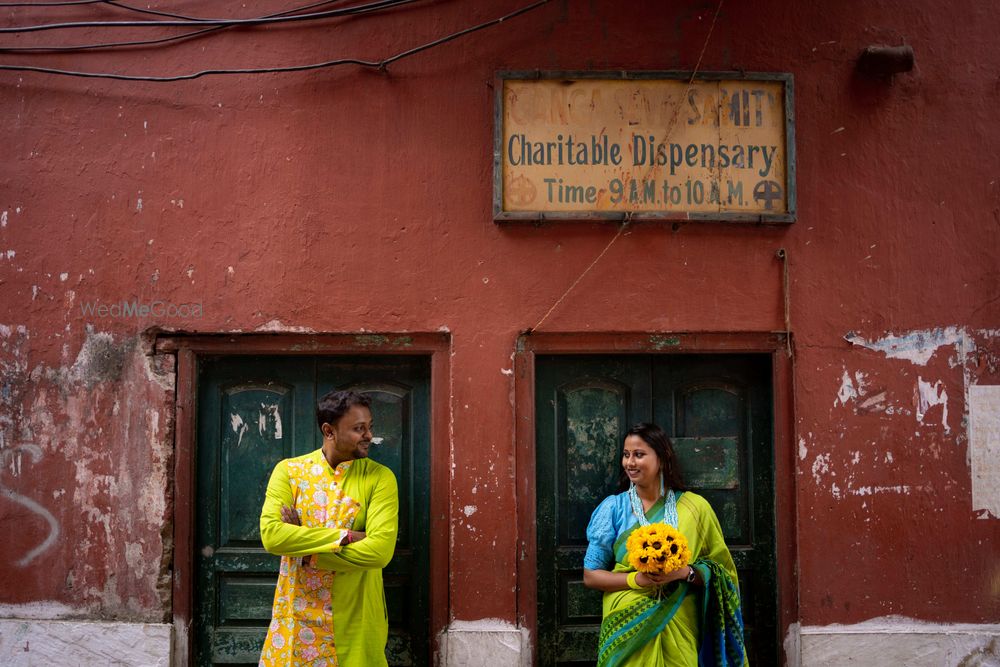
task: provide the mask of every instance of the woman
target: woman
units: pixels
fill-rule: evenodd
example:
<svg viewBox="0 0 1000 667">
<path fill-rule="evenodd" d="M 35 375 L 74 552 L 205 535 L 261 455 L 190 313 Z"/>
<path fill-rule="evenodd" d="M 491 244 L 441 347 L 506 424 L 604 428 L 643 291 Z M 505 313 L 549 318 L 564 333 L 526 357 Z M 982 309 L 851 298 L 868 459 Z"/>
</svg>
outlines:
<svg viewBox="0 0 1000 667">
<path fill-rule="evenodd" d="M 594 510 L 587 532 L 589 544 L 584 561 L 584 585 L 604 592 L 598 667 L 628 665 L 647 667 L 707 665 L 745 665 L 743 630 L 736 571 L 717 518 L 706 499 L 684 490 L 674 450 L 665 432 L 655 424 L 641 423 L 628 430 L 623 446 L 621 487 L 625 491 L 607 498 Z M 648 523 L 669 523 L 686 536 L 692 556 L 690 565 L 665 574 L 637 573 L 628 563 L 626 541 L 633 530 Z"/>
</svg>

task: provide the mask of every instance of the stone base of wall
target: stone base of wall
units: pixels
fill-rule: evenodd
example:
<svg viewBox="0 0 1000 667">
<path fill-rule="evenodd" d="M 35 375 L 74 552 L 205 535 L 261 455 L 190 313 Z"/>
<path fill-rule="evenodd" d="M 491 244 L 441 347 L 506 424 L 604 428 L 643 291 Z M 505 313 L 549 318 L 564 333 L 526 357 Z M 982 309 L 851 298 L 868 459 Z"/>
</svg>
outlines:
<svg viewBox="0 0 1000 667">
<path fill-rule="evenodd" d="M 906 665 L 910 667 L 1000 667 L 1000 625 L 936 624 L 892 618 L 874 620 L 854 625 L 808 626 L 790 629 L 785 645 L 791 667 L 826 667 L 883 665 Z M 169 667 L 172 663 L 172 626 L 168 624 L 26 619 L 0 619 L 0 664 L 11 667 L 101 665 L 120 667 Z M 495 618 L 476 621 L 455 621 L 440 635 L 438 667 L 527 667 L 531 665 L 532 649 L 527 631 Z"/>
<path fill-rule="evenodd" d="M 171 663 L 171 648 L 172 626 L 168 624 L 26 619 L 0 619 L 0 664 L 9 667 L 104 665 L 118 667 L 169 667 Z"/>
<path fill-rule="evenodd" d="M 905 665 L 909 667 L 1000 667 L 1000 625 L 956 624 L 932 624 L 901 618 L 877 619 L 854 625 L 806 626 L 801 628 L 799 636 L 802 667 L 892 665 Z"/>
<path fill-rule="evenodd" d="M 487 665 L 491 667 L 530 667 L 532 654 L 527 631 L 497 619 L 486 619 L 477 621 L 453 621 L 441 635 L 439 643 L 440 651 L 437 662 L 438 667 L 481 667 Z"/>
</svg>

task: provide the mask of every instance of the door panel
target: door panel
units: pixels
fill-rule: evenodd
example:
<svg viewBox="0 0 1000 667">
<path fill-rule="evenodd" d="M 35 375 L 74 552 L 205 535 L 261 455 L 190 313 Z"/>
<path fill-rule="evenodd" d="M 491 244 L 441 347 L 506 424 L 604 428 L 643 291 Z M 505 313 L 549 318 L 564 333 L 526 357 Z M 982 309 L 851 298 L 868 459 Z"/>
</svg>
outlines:
<svg viewBox="0 0 1000 667">
<path fill-rule="evenodd" d="M 397 544 L 393 559 L 383 572 L 383 577 L 390 627 L 387 650 L 390 665 L 429 665 L 428 619 L 429 547 L 429 361 L 423 358 L 413 357 L 389 360 L 376 358 L 356 358 L 349 363 L 333 362 L 320 364 L 318 390 L 319 396 L 332 389 L 359 391 L 372 399 L 374 431 L 384 442 L 371 448 L 370 457 L 393 470 L 398 481 L 400 502 Z"/>
<path fill-rule="evenodd" d="M 624 357 L 557 358 L 537 365 L 536 415 L 538 452 L 536 473 L 538 478 L 537 506 L 539 601 L 539 653 L 542 664 L 593 664 L 601 614 L 601 593 L 583 587 L 581 565 L 586 548 L 585 530 L 596 502 L 616 489 L 620 454 L 617 450 L 626 429 L 650 410 L 649 364 L 643 359 Z M 547 492 L 542 492 L 542 479 L 547 480 Z"/>
<path fill-rule="evenodd" d="M 389 663 L 401 666 L 429 664 L 427 613 L 429 473 L 429 361 L 421 357 L 210 357 L 199 361 L 197 472 L 198 486 L 196 549 L 195 664 L 257 664 L 270 616 L 279 558 L 263 551 L 259 534 L 259 516 L 269 476 L 278 460 L 312 451 L 322 444 L 314 413 L 317 398 L 332 388 L 353 388 L 371 396 L 375 433 L 384 438 L 382 445 L 372 447 L 371 457 L 393 469 L 400 486 L 400 530 L 395 556 L 383 573 L 390 621 Z"/>
<path fill-rule="evenodd" d="M 770 664 L 776 660 L 776 604 L 774 550 L 773 462 L 771 429 L 770 360 L 766 355 L 642 355 L 613 357 L 600 355 L 538 356 L 536 362 L 536 456 L 539 656 L 541 665 L 594 664 L 601 613 L 601 594 L 582 587 L 582 560 L 586 547 L 585 529 L 592 511 L 605 496 L 617 492 L 621 447 L 626 429 L 638 421 L 655 421 L 672 436 L 687 486 L 709 500 L 718 515 L 740 575 L 751 662 Z"/>
<path fill-rule="evenodd" d="M 312 423 L 300 418 L 313 404 L 312 366 L 298 358 L 284 364 L 268 358 L 245 359 L 219 358 L 205 361 L 199 368 L 198 485 L 196 555 L 197 571 L 195 623 L 200 664 L 256 664 L 270 615 L 270 606 L 277 567 L 273 557 L 266 554 L 260 545 L 259 515 L 270 471 L 279 460 L 309 451 L 314 443 Z"/>
</svg>

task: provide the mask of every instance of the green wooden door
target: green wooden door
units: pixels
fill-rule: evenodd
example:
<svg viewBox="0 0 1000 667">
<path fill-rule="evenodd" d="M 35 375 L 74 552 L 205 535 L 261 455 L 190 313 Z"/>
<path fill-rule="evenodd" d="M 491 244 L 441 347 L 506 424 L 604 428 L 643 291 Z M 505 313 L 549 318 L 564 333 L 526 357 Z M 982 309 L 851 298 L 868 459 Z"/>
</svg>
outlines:
<svg viewBox="0 0 1000 667">
<path fill-rule="evenodd" d="M 195 648 L 195 664 L 256 664 L 270 618 L 279 559 L 263 551 L 257 526 L 269 474 L 280 459 L 307 453 L 322 445 L 315 419 L 316 399 L 331 389 L 352 388 L 371 396 L 376 435 L 385 440 L 371 449 L 371 458 L 389 466 L 397 476 L 400 492 L 400 525 L 395 556 L 384 572 L 390 627 L 387 655 L 391 666 L 429 665 L 428 587 L 429 485 L 429 359 L 422 357 L 232 357 L 208 357 L 199 361 L 198 394 L 197 492 Z"/>
<path fill-rule="evenodd" d="M 739 572 L 751 663 L 777 664 L 777 624 L 770 360 L 766 355 L 556 355 L 536 357 L 536 464 L 539 663 L 543 665 L 593 665 L 601 616 L 601 594 L 582 585 L 582 562 L 586 547 L 585 529 L 591 513 L 602 498 L 617 491 L 622 441 L 627 428 L 638 421 L 656 421 L 672 436 L 688 487 L 707 498 L 718 515 Z"/>
</svg>

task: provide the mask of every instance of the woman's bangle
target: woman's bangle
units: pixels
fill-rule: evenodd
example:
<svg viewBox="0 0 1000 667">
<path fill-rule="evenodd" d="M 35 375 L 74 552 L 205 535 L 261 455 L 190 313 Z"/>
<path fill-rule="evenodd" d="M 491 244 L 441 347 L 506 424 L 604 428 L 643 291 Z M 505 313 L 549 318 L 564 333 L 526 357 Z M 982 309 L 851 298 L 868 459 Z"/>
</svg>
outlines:
<svg viewBox="0 0 1000 667">
<path fill-rule="evenodd" d="M 639 573 L 635 571 L 628 574 L 627 579 L 627 583 L 629 587 L 634 590 L 639 590 L 643 588 L 643 586 L 640 586 L 637 582 L 637 577 Z"/>
</svg>

